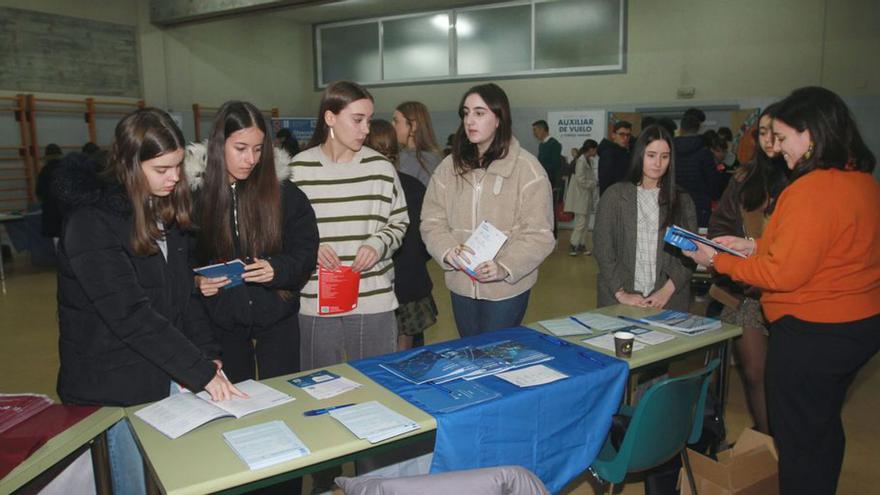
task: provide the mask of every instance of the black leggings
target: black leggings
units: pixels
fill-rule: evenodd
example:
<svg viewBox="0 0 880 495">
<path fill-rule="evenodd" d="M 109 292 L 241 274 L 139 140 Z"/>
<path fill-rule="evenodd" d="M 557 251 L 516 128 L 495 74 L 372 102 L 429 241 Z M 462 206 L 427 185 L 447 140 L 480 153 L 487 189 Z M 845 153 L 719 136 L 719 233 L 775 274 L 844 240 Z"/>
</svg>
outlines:
<svg viewBox="0 0 880 495">
<path fill-rule="evenodd" d="M 221 346 L 223 369 L 228 378 L 234 383 L 249 379 L 257 379 L 257 366 L 259 370 L 259 379 L 271 378 L 300 371 L 300 335 L 297 316 L 293 315 L 266 328 L 238 326 L 231 331 L 217 330 L 215 335 Z"/>
<path fill-rule="evenodd" d="M 861 368 L 880 348 L 880 314 L 866 319 L 843 323 L 813 323 L 786 316 L 771 324 L 765 381 L 770 426 L 779 451 L 779 477 L 781 495 L 835 494 L 845 449 L 845 437 L 841 416 L 841 412 L 848 388 Z"/>
</svg>

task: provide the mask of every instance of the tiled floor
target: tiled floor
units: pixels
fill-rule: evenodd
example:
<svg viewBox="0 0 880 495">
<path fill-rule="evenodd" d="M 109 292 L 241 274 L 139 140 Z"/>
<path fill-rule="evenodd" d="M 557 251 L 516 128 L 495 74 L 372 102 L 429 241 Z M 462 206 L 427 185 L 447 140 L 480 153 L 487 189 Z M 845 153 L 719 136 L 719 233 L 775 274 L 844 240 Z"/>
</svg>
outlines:
<svg viewBox="0 0 880 495">
<path fill-rule="evenodd" d="M 54 270 L 31 268 L 26 256 L 18 256 L 16 260 L 7 266 L 7 294 L 0 297 L 0 392 L 38 392 L 55 396 L 55 382 L 57 370 L 57 332 Z M 838 494 L 880 494 L 880 476 L 878 448 L 880 441 L 880 424 L 873 416 L 880 408 L 880 360 L 874 358 L 862 371 L 851 389 L 849 399 L 844 411 L 844 418 L 848 439 L 847 452 Z M 533 289 L 525 321 L 533 321 L 584 310 L 595 307 L 596 262 L 591 256 L 568 257 L 567 232 L 563 232 L 558 248 L 541 267 L 539 282 Z M 448 292 L 443 284 L 441 272 L 432 261 L 431 270 L 435 285 L 434 293 L 440 312 L 439 322 L 428 331 L 426 337 L 430 343 L 458 337 L 452 319 Z M 750 422 L 744 400 L 741 381 L 735 373 L 732 379 L 727 411 L 728 438 L 733 441 Z M 595 494 L 585 477 L 573 483 L 564 494 Z M 624 486 L 622 494 L 644 494 L 642 483 L 633 482 Z"/>
</svg>

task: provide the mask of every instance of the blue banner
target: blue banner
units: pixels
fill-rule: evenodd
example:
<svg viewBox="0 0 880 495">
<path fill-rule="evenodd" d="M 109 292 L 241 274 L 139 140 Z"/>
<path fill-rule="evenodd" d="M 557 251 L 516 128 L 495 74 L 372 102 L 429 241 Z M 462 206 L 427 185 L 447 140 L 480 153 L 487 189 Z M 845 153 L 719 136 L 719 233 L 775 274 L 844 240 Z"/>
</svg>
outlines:
<svg viewBox="0 0 880 495">
<path fill-rule="evenodd" d="M 272 118 L 273 135 L 283 128 L 290 129 L 291 133 L 295 136 L 301 147 L 304 147 L 310 140 L 316 128 L 317 118 L 280 117 L 282 118 Z"/>
</svg>

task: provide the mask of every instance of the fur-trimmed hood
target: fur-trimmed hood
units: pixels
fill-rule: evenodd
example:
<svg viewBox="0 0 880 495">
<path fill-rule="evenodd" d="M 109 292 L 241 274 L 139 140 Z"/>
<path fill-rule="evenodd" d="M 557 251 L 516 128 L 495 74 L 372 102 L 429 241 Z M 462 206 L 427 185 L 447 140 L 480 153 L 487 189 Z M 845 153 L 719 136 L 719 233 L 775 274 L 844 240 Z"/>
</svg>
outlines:
<svg viewBox="0 0 880 495">
<path fill-rule="evenodd" d="M 190 143 L 186 148 L 184 162 L 184 172 L 191 190 L 195 191 L 200 189 L 203 183 L 203 179 L 206 168 L 207 154 L 207 139 L 200 142 Z M 291 156 L 281 148 L 273 146 L 274 158 L 276 173 L 279 183 L 282 183 L 290 177 L 290 169 L 289 164 L 292 160 Z"/>
<path fill-rule="evenodd" d="M 103 160 L 80 153 L 73 152 L 66 155 L 61 159 L 58 170 L 53 178 L 51 186 L 53 192 L 58 199 L 63 210 L 71 210 L 85 206 L 93 206 L 103 210 L 124 216 L 131 213 L 131 203 L 124 189 L 120 184 L 101 175 L 104 165 Z"/>
</svg>

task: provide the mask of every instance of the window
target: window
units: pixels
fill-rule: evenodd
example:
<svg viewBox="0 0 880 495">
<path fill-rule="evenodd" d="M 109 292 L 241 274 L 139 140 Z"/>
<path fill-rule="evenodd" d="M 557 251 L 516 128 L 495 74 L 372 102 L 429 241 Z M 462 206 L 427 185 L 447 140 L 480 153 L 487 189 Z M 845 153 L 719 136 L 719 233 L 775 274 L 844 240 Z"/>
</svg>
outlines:
<svg viewBox="0 0 880 495">
<path fill-rule="evenodd" d="M 353 80 L 366 85 L 395 84 L 425 81 L 450 81 L 504 76 L 508 77 L 624 71 L 625 0 L 521 0 L 517 1 L 444 11 L 325 24 L 315 26 L 317 60 L 316 81 L 320 88 L 335 80 Z"/>
</svg>

